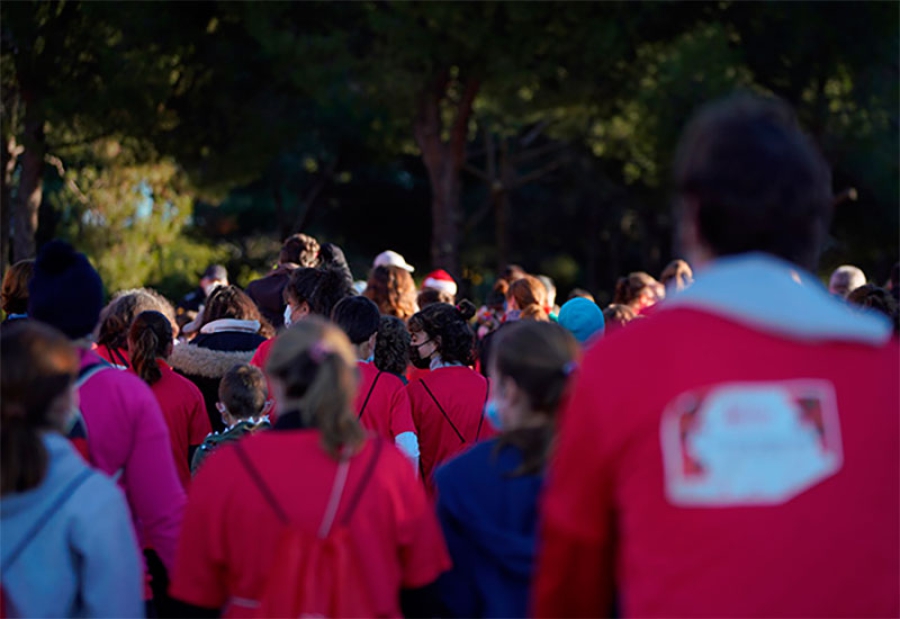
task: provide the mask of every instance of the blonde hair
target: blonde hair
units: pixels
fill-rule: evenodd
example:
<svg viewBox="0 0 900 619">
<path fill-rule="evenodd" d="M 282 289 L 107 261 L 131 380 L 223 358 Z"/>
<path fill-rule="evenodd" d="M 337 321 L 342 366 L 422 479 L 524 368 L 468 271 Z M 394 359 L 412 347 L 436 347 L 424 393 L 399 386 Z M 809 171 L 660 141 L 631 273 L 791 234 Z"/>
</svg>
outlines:
<svg viewBox="0 0 900 619">
<path fill-rule="evenodd" d="M 309 316 L 280 335 L 275 341 L 266 365 L 268 375 L 281 382 L 287 402 L 294 402 L 298 407 L 304 426 L 316 428 L 320 432 L 323 448 L 334 458 L 339 458 L 345 450 L 352 455 L 362 444 L 366 435 L 357 420 L 353 405 L 358 385 L 356 355 L 346 335 L 337 327 L 316 316 Z"/>
</svg>

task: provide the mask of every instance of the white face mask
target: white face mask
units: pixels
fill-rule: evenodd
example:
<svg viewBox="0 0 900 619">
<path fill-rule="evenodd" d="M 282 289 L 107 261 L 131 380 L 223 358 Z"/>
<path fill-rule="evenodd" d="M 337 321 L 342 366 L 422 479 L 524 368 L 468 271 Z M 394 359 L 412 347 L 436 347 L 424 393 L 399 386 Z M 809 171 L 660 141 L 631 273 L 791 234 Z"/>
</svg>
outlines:
<svg viewBox="0 0 900 619">
<path fill-rule="evenodd" d="M 285 308 L 283 317 L 284 321 L 284 327 L 290 327 L 292 323 L 291 317 L 293 312 L 289 303 Z"/>
</svg>

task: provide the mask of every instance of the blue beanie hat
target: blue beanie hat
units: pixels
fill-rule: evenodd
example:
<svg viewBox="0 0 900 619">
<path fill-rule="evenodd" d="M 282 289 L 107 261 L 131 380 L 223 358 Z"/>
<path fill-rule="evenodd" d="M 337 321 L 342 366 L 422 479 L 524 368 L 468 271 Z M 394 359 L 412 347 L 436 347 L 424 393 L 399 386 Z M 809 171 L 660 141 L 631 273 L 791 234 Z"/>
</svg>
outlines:
<svg viewBox="0 0 900 619">
<path fill-rule="evenodd" d="M 594 301 L 581 297 L 576 297 L 565 303 L 560 310 L 558 317 L 558 323 L 573 334 L 580 344 L 584 344 L 593 337 L 601 335 L 606 327 L 602 311 Z"/>
<path fill-rule="evenodd" d="M 43 247 L 36 260 L 34 274 L 29 283 L 29 300 L 28 313 L 30 317 L 55 327 L 72 339 L 78 339 L 90 334 L 98 322 L 104 299 L 102 280 L 84 255 L 65 242 L 54 240 Z"/>
</svg>

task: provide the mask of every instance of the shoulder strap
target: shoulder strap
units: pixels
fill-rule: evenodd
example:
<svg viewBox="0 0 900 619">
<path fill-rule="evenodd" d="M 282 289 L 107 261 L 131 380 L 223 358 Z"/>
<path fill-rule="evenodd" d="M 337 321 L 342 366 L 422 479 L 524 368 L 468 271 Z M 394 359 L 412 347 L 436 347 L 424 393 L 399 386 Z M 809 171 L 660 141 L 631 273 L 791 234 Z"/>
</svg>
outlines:
<svg viewBox="0 0 900 619">
<path fill-rule="evenodd" d="M 454 431 L 461 442 L 466 444 L 466 440 L 449 417 L 441 405 L 423 379 L 420 379 L 421 384 L 438 408 L 444 418 Z"/>
<path fill-rule="evenodd" d="M 344 526 L 349 522 L 363 493 L 368 485 L 380 456 L 384 441 L 380 438 L 374 438 L 374 452 L 349 502 L 344 516 L 341 521 Z"/>
<path fill-rule="evenodd" d="M 53 516 L 68 500 L 72 495 L 93 473 L 93 469 L 87 468 L 83 472 L 67 484 L 50 506 L 34 523 L 31 528 L 12 552 L 3 563 L 0 571 L 5 572 L 14 564 L 21 554 L 40 532 Z"/>
<path fill-rule="evenodd" d="M 246 470 L 254 483 L 259 489 L 264 498 L 272 508 L 281 522 L 285 525 L 289 523 L 289 519 L 275 498 L 271 490 L 264 481 L 258 470 L 253 464 L 243 447 L 240 441 L 235 443 L 234 448 L 239 460 Z"/>
<path fill-rule="evenodd" d="M 379 370 L 370 388 L 358 415 L 358 420 L 361 420 L 370 398 L 380 377 L 384 372 Z"/>
<path fill-rule="evenodd" d="M 480 437 L 480 433 L 482 428 L 485 416 L 485 411 L 486 405 L 488 401 L 490 393 L 490 379 L 486 377 L 486 390 L 484 402 L 481 413 L 475 439 L 476 443 Z"/>
</svg>

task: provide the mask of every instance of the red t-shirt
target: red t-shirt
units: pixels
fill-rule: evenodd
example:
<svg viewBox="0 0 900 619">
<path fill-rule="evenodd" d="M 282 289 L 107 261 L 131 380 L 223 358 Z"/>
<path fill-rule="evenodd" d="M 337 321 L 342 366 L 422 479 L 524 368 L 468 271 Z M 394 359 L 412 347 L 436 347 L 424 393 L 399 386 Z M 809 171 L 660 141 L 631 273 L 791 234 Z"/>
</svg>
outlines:
<svg viewBox="0 0 900 619">
<path fill-rule="evenodd" d="M 489 395 L 488 382 L 483 376 L 467 367 L 459 366 L 448 366 L 431 371 L 427 378 L 412 382 L 406 387 L 412 408 L 413 420 L 418 431 L 422 476 L 429 491 L 433 491 L 432 472 L 440 464 L 478 441 L 494 436 L 496 432 L 484 417 L 484 407 Z"/>
<path fill-rule="evenodd" d="M 127 349 L 123 348 L 113 348 L 103 345 L 95 345 L 92 348 L 93 352 L 95 353 L 106 361 L 113 365 L 126 368 L 130 367 L 130 358 Z"/>
<path fill-rule="evenodd" d="M 202 394 L 194 383 L 173 371 L 165 361 L 157 360 L 163 377 L 150 387 L 160 406 L 168 428 L 172 451 L 179 479 L 186 490 L 190 484 L 191 478 L 189 456 L 189 447 L 199 446 L 212 430 Z"/>
<path fill-rule="evenodd" d="M 537 616 L 605 616 L 610 612 L 613 587 L 617 586 L 622 616 L 659 617 L 738 616 L 898 616 L 900 609 L 900 427 L 898 340 L 879 346 L 851 342 L 787 340 L 696 309 L 671 308 L 598 342 L 587 354 L 566 411 L 544 499 L 535 606 Z"/>
<path fill-rule="evenodd" d="M 281 532 L 280 521 L 231 447 L 219 449 L 199 471 L 191 488 L 170 594 L 177 599 L 205 608 L 223 608 L 225 617 L 251 616 L 252 602 L 259 599 L 266 584 Z M 347 526 L 368 578 L 369 594 L 374 606 L 369 616 L 400 617 L 399 594 L 400 588 L 418 588 L 433 582 L 451 565 L 437 519 L 406 458 L 392 445 L 384 444 L 376 467 Z M 314 534 L 320 527 L 339 464 L 322 449 L 318 432 L 311 430 L 278 430 L 243 438 L 241 444 L 258 470 L 269 472 L 265 481 L 293 524 Z M 357 486 L 375 449 L 371 439 L 351 462 L 337 518 Z"/>
<path fill-rule="evenodd" d="M 357 412 L 363 415 L 358 419 L 363 427 L 391 440 L 403 432 L 417 432 L 412 418 L 409 400 L 404 384 L 398 377 L 387 372 L 381 372 L 371 363 L 360 361 L 358 365 L 360 373 L 360 381 L 354 405 Z M 361 410 L 365 402 L 365 411 Z"/>
</svg>

